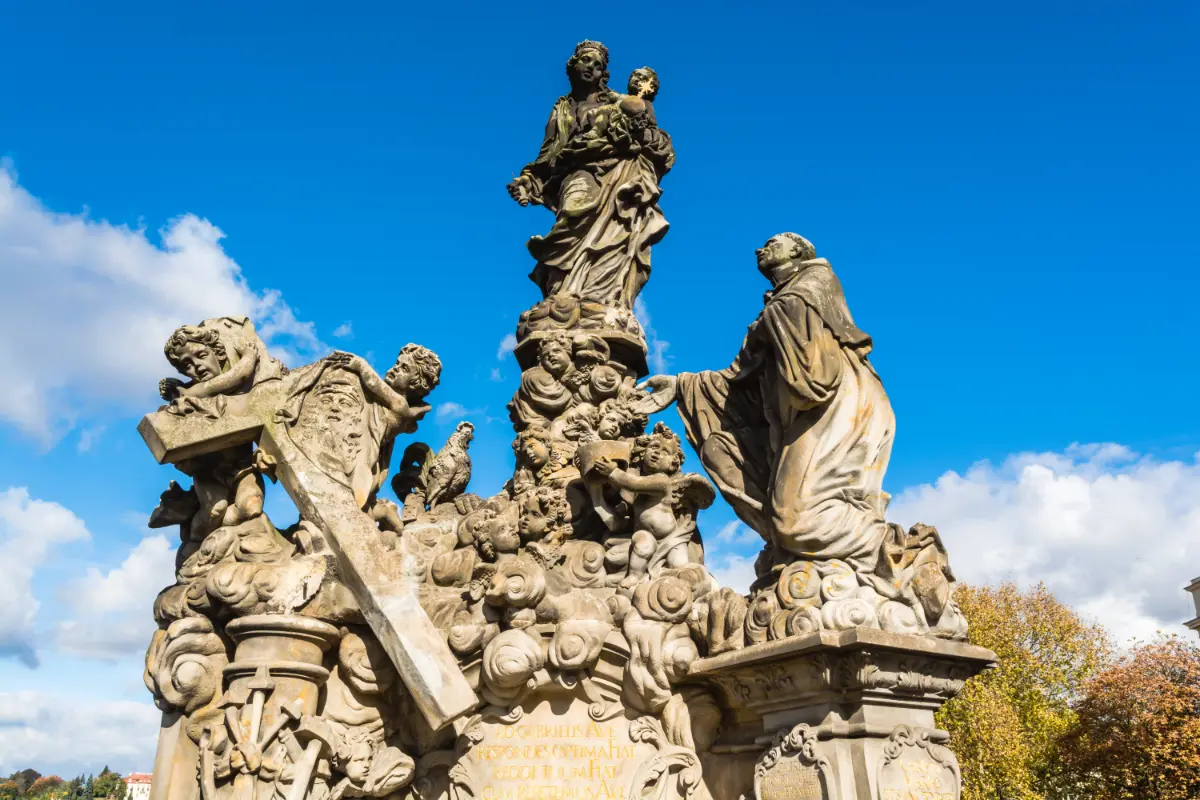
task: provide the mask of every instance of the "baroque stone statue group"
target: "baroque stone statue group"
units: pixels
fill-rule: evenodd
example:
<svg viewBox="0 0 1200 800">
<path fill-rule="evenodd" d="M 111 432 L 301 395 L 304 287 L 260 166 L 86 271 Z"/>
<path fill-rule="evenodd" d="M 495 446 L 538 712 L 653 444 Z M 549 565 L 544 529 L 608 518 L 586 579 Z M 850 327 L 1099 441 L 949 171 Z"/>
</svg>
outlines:
<svg viewBox="0 0 1200 800">
<path fill-rule="evenodd" d="M 647 376 L 645 336 L 632 310 L 650 275 L 652 248 L 668 231 L 658 199 L 675 152 L 654 111 L 660 78 L 649 66 L 632 70 L 624 93 L 609 88 L 609 51 L 599 42 L 583 41 L 566 62 L 569 92 L 554 102 L 539 153 L 506 188 L 516 202 L 550 209 L 554 224 L 528 242 L 539 299 L 519 317 L 515 356 L 523 371 L 510 406 L 515 470 L 499 491 L 470 491 L 473 425 L 465 419 L 439 449 L 415 442 L 393 459 L 395 437 L 416 432 L 444 368 L 436 353 L 407 343 L 383 376 L 358 356 L 341 352 L 291 371 L 271 356 L 248 318 L 225 316 L 178 328 L 163 348 L 178 377 L 159 383 L 165 404 L 138 427 L 157 461 L 173 465 L 191 485 L 170 482 L 148 524 L 180 530 L 175 580 L 157 596 L 144 678 L 163 714 L 153 786 L 156 800 L 338 800 L 345 796 L 411 800 L 725 800 L 783 798 L 958 798 L 959 770 L 932 713 L 994 657 L 966 643 L 966 624 L 953 599 L 955 579 L 936 528 L 888 523 L 883 481 L 896 428 L 891 406 L 870 357 L 873 340 L 855 324 L 832 265 L 801 235 L 778 233 L 746 260 L 745 280 L 767 280 L 765 303 L 729 366 L 706 372 Z M 764 543 L 748 593 L 719 585 L 706 567 L 700 517 L 719 493 Z M 265 491 L 279 482 L 298 509 L 298 521 L 281 528 L 264 511 Z M 703 473 L 687 471 L 681 433 L 650 417 L 674 405 Z"/>
</svg>

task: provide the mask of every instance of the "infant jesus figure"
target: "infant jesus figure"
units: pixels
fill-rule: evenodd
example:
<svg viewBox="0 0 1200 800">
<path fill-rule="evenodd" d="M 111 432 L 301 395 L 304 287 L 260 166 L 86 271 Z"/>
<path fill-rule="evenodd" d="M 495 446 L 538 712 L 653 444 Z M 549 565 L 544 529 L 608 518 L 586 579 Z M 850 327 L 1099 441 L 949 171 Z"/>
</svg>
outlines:
<svg viewBox="0 0 1200 800">
<path fill-rule="evenodd" d="M 647 577 L 655 575 L 663 568 L 679 568 L 689 563 L 688 546 L 696 531 L 695 517 L 699 510 L 710 506 L 715 498 L 715 491 L 709 482 L 698 473 L 679 474 L 684 457 L 680 439 L 664 423 L 658 422 L 651 434 L 638 437 L 631 453 L 631 469 L 621 468 L 611 457 L 600 457 L 591 471 L 620 491 L 632 508 L 632 524 L 634 531 L 630 544 L 627 575 L 620 583 L 622 589 L 630 590 Z M 627 522 L 604 498 L 600 486 L 593 482 L 592 499 L 598 515 L 610 530 L 617 532 Z"/>
</svg>

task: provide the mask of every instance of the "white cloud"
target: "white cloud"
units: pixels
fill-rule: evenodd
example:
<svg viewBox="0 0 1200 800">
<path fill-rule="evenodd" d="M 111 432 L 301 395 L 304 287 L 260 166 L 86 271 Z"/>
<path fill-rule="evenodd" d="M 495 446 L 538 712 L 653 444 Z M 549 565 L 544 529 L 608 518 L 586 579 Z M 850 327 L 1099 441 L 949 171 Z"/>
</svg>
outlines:
<svg viewBox="0 0 1200 800">
<path fill-rule="evenodd" d="M 7 774 L 30 766 L 45 774 L 58 774 L 67 778 L 82 773 L 98 773 L 105 763 L 118 772 L 147 771 L 153 762 L 161 713 L 149 702 L 117 701 L 96 701 L 93 697 L 26 691 L 0 694 L 0 773 Z"/>
<path fill-rule="evenodd" d="M 351 321 L 348 321 L 343 323 L 333 330 L 332 335 L 337 338 L 353 338 L 353 330 Z"/>
<path fill-rule="evenodd" d="M 83 428 L 80 432 L 77 444 L 77 452 L 82 453 L 88 452 L 95 443 L 103 434 L 106 429 L 105 425 L 102 424 Z"/>
<path fill-rule="evenodd" d="M 517 345 L 517 339 L 514 333 L 508 333 L 502 340 L 498 348 L 496 356 L 498 360 L 502 360 L 514 351 Z"/>
<path fill-rule="evenodd" d="M 489 379 L 494 382 L 501 382 L 503 379 L 503 375 L 502 370 L 498 367 L 496 367 L 491 370 L 489 375 Z"/>
<path fill-rule="evenodd" d="M 750 585 L 755 579 L 754 565 L 755 557 L 750 557 L 729 553 L 710 557 L 706 555 L 706 566 L 712 576 L 720 586 L 731 588 L 742 594 L 748 594 Z"/>
<path fill-rule="evenodd" d="M 4 567 L 4 580 L 0 582 L 0 656 L 13 656 L 32 668 L 38 665 L 35 641 L 35 625 L 39 604 L 32 590 L 32 578 L 47 556 L 52 546 L 90 538 L 82 520 L 59 504 L 31 498 L 25 487 L 11 487 L 0 493 L 0 562 Z"/>
<path fill-rule="evenodd" d="M 741 522 L 735 519 L 728 522 L 716 533 L 714 540 L 718 547 L 733 547 L 741 549 L 751 549 L 756 551 L 762 547 L 764 541 L 758 533 Z"/>
<path fill-rule="evenodd" d="M 121 565 L 105 573 L 90 567 L 85 576 L 69 585 L 64 593 L 64 600 L 74 609 L 75 618 L 57 623 L 53 630 L 53 641 L 59 651 L 88 658 L 115 659 L 144 652 L 154 628 L 152 613 L 153 600 L 159 591 L 171 582 L 174 574 L 175 549 L 163 534 L 145 537 L 131 551 Z"/>
<path fill-rule="evenodd" d="M 648 308 L 641 296 L 635 298 L 634 307 L 635 316 L 641 325 L 644 331 L 648 348 L 647 361 L 651 373 L 657 374 L 669 372 L 671 358 L 667 354 L 670 343 L 659 338 L 653 325 Z"/>
<path fill-rule="evenodd" d="M 1103 624 L 1121 640 L 1152 637 L 1158 629 L 1184 633 L 1181 622 L 1189 616 L 1189 601 L 1182 587 L 1200 572 L 1200 461 L 1163 461 L 1141 456 L 1119 444 L 1072 446 L 1062 453 L 1023 453 L 1010 456 L 998 467 L 985 462 L 974 465 L 963 475 L 948 471 L 934 483 L 899 492 L 888 513 L 904 525 L 920 521 L 937 526 L 947 546 L 956 576 L 970 583 L 994 583 L 1010 579 L 1023 587 L 1042 580 L 1063 601 Z"/>
<path fill-rule="evenodd" d="M 161 244 L 151 241 L 145 230 L 115 225 L 80 214 L 58 213 L 46 208 L 18 182 L 9 165 L 0 162 L 0 373 L 6 377 L 0 392 L 0 418 L 49 444 L 63 434 L 78 415 L 111 406 L 123 408 L 153 403 L 158 379 L 171 373 L 160 347 L 176 326 L 220 315 L 249 314 L 280 357 L 292 361 L 323 350 L 311 323 L 299 321 L 277 291 L 256 292 L 247 285 L 240 268 L 221 248 L 222 232 L 209 221 L 187 213 L 160 230 Z"/>
<path fill-rule="evenodd" d="M 484 414 L 487 408 L 478 408 L 476 409 L 468 408 L 457 402 L 450 401 L 437 405 L 435 412 L 435 417 L 438 423 L 442 423 L 461 420 L 471 416 Z"/>
</svg>

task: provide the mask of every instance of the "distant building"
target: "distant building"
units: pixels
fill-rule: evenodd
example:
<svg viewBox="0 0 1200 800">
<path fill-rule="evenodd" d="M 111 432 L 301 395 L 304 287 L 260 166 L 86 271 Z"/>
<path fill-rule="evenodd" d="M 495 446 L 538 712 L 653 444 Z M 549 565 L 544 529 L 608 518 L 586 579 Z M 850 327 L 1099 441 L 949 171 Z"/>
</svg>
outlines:
<svg viewBox="0 0 1200 800">
<path fill-rule="evenodd" d="M 1186 589 L 1192 594 L 1196 609 L 1196 617 L 1186 623 L 1186 626 L 1195 631 L 1200 632 L 1200 576 L 1192 581 Z"/>
<path fill-rule="evenodd" d="M 152 773 L 140 773 L 134 772 L 123 779 L 127 787 L 127 796 L 128 800 L 149 800 L 152 782 Z"/>
</svg>

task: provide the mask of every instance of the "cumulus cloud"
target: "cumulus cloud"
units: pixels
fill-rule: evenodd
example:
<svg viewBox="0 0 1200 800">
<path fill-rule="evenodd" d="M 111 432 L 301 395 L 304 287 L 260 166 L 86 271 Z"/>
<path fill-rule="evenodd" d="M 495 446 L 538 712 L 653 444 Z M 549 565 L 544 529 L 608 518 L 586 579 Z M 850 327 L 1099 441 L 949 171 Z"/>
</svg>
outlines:
<svg viewBox="0 0 1200 800">
<path fill-rule="evenodd" d="M 85 576 L 65 587 L 64 600 L 74 611 L 74 618 L 56 623 L 53 629 L 53 641 L 59 651 L 87 658 L 116 659 L 144 652 L 154 627 L 152 612 L 153 600 L 161 588 L 170 582 L 174 574 L 175 547 L 160 533 L 142 539 L 119 566 L 107 572 L 90 567 Z"/>
<path fill-rule="evenodd" d="M 652 373 L 668 373 L 671 359 L 667 354 L 670 345 L 668 341 L 659 338 L 655 329 L 647 306 L 640 296 L 635 299 L 634 306 L 635 316 L 642 327 L 645 334 L 648 349 L 647 362 Z"/>
<path fill-rule="evenodd" d="M 158 379 L 170 371 L 161 353 L 162 344 L 176 326 L 222 315 L 250 315 L 279 357 L 292 362 L 323 350 L 311 323 L 300 321 L 277 291 L 255 292 L 246 282 L 238 265 L 221 248 L 222 231 L 209 221 L 189 214 L 173 219 L 153 242 L 145 230 L 116 225 L 81 214 L 58 213 L 46 208 L 22 186 L 9 165 L 0 163 L 0 372 L 6 376 L 0 391 L 0 419 L 47 443 L 57 440 L 78 415 L 108 407 L 131 408 L 153 398 Z"/>
<path fill-rule="evenodd" d="M 97 772 L 106 764 L 120 773 L 146 769 L 153 761 L 161 713 L 149 702 L 117 701 L 96 701 L 94 697 L 26 691 L 0 694 L 0 773 L 7 774 L 33 765 L 43 773 L 67 776 Z"/>
<path fill-rule="evenodd" d="M 755 557 L 740 555 L 732 553 L 723 553 L 710 558 L 706 556 L 707 566 L 712 576 L 719 586 L 731 588 L 740 593 L 746 594 L 755 578 L 754 565 Z"/>
<path fill-rule="evenodd" d="M 972 583 L 994 583 L 1010 579 L 1023 587 L 1042 580 L 1059 598 L 1104 625 L 1120 639 L 1152 637 L 1156 631 L 1185 632 L 1180 623 L 1188 616 L 1189 604 L 1182 587 L 1200 572 L 1200 458 L 1189 461 L 1160 460 L 1140 455 L 1118 444 L 1075 445 L 1060 453 L 1022 453 L 1011 456 L 998 466 L 985 462 L 974 465 L 964 475 L 948 471 L 934 483 L 899 492 L 889 510 L 889 516 L 905 524 L 921 521 L 936 525 L 946 543 L 957 578 Z"/>
<path fill-rule="evenodd" d="M 332 331 L 332 336 L 345 339 L 353 338 L 353 330 L 351 321 L 346 321 Z"/>
<path fill-rule="evenodd" d="M 457 402 L 449 401 L 438 405 L 435 410 L 434 414 L 437 422 L 442 423 L 454 421 L 460 421 L 473 416 L 485 414 L 487 408 L 468 408 Z M 486 419 L 491 422 L 491 417 Z"/>
<path fill-rule="evenodd" d="M 499 361 L 505 358 L 510 354 L 513 353 L 517 345 L 517 339 L 514 333 L 508 333 L 501 341 L 498 347 L 496 357 Z"/>
<path fill-rule="evenodd" d="M 763 541 L 758 533 L 735 518 L 727 522 L 714 534 L 705 536 L 706 552 L 706 565 L 718 584 L 746 594 L 755 577 L 754 564 L 758 552 L 762 549 Z"/>
<path fill-rule="evenodd" d="M 35 625 L 39 603 L 32 590 L 32 578 L 54 546 L 89 538 L 89 534 L 82 520 L 60 504 L 32 498 L 25 487 L 12 487 L 0 492 L 0 564 L 4 565 L 4 580 L 0 582 L 0 656 L 14 657 L 32 668 L 39 664 L 35 645 Z"/>
</svg>

